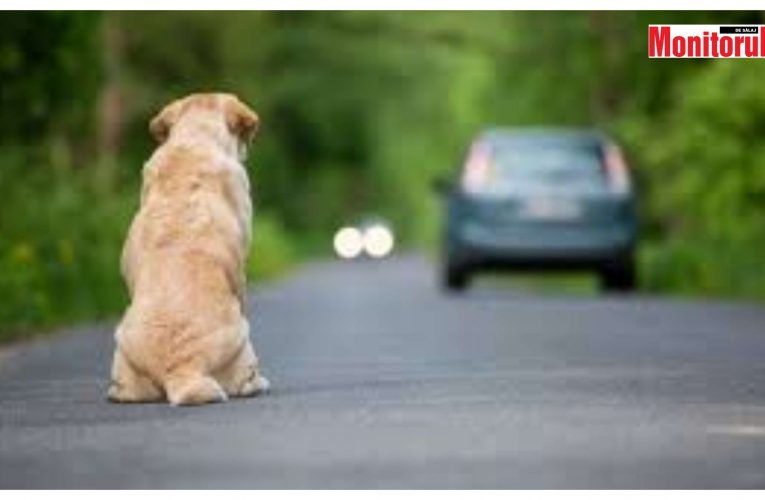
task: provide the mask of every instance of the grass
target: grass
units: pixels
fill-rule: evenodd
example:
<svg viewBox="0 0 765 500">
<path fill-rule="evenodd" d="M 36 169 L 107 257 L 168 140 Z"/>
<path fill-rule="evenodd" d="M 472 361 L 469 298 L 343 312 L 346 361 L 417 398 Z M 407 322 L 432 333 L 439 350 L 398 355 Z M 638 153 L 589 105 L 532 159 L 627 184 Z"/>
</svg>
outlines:
<svg viewBox="0 0 765 500">
<path fill-rule="evenodd" d="M 494 286 L 519 288 L 538 293 L 560 293 L 570 295 L 593 296 L 599 292 L 597 277 L 588 273 L 513 273 L 508 274 L 490 273 L 476 276 L 481 283 L 487 283 Z"/>
</svg>

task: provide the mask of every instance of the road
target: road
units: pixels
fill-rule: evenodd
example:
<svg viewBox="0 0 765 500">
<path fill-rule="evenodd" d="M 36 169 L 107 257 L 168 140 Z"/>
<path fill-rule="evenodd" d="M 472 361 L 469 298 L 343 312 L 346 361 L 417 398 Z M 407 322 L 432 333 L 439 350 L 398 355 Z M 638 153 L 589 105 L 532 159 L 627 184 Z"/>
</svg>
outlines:
<svg viewBox="0 0 765 500">
<path fill-rule="evenodd" d="M 253 335 L 274 392 L 264 397 L 198 408 L 174 408 L 164 405 L 110 405 L 104 398 L 111 347 L 111 325 L 71 330 L 51 339 L 5 350 L 0 357 L 0 487 L 205 488 L 349 488 L 740 488 L 765 487 L 765 308 L 745 304 L 650 297 L 594 297 L 535 293 L 484 283 L 460 297 L 445 297 L 434 285 L 432 266 L 419 257 L 404 257 L 377 263 L 317 263 L 306 266 L 283 281 L 255 290 L 252 300 Z"/>
</svg>

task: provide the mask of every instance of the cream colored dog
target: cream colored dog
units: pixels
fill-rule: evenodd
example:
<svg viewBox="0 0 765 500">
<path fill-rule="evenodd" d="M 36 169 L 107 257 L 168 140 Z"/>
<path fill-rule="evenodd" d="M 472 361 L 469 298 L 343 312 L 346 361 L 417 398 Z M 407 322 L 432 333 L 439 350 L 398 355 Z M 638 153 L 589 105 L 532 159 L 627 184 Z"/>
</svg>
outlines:
<svg viewBox="0 0 765 500">
<path fill-rule="evenodd" d="M 249 338 L 249 325 L 244 313 L 246 296 L 245 262 L 251 237 L 251 207 L 248 177 L 240 161 L 259 124 L 258 116 L 232 94 L 194 94 L 169 104 L 151 121 L 150 132 L 161 144 L 144 167 L 140 208 L 131 225 L 122 254 L 122 272 L 132 300 L 115 334 L 116 342 L 109 399 L 118 402 L 143 402 L 167 399 L 173 405 L 199 404 L 224 401 L 230 396 L 249 396 L 268 389 L 268 381 L 259 374 L 257 359 Z"/>
</svg>

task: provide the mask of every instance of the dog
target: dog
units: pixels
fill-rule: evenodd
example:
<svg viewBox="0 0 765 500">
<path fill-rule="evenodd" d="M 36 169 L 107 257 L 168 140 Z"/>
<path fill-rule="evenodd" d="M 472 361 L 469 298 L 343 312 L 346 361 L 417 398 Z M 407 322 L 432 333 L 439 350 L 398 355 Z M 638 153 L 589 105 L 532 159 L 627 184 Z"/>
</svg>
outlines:
<svg viewBox="0 0 765 500">
<path fill-rule="evenodd" d="M 169 103 L 150 121 L 150 133 L 160 144 L 144 167 L 139 209 L 132 222 L 122 252 L 121 271 L 130 295 L 130 303 L 115 333 L 116 348 L 114 353 L 108 399 L 114 402 L 147 402 L 168 400 L 171 405 L 192 405 L 226 401 L 230 397 L 252 396 L 269 389 L 269 382 L 260 374 L 258 361 L 249 336 L 249 324 L 245 315 L 246 293 L 245 264 L 251 239 L 252 210 L 249 181 L 242 162 L 259 126 L 259 117 L 233 94 L 200 92 Z"/>
</svg>

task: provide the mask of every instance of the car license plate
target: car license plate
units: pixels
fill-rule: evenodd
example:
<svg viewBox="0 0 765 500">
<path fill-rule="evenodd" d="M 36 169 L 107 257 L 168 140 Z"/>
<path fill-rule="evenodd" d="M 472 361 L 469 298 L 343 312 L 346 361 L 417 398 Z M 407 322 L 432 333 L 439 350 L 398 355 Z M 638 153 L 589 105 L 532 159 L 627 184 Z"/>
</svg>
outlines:
<svg viewBox="0 0 765 500">
<path fill-rule="evenodd" d="M 523 206 L 522 213 L 526 218 L 548 220 L 572 220 L 581 217 L 582 213 L 580 204 L 573 200 L 543 197 L 529 199 Z"/>
</svg>

